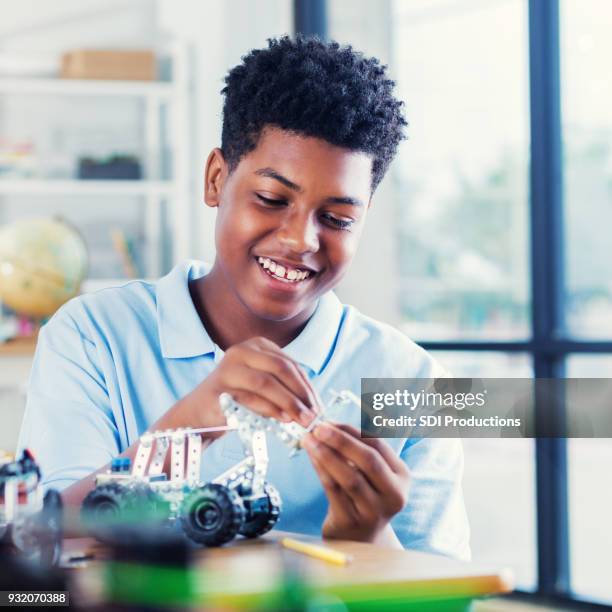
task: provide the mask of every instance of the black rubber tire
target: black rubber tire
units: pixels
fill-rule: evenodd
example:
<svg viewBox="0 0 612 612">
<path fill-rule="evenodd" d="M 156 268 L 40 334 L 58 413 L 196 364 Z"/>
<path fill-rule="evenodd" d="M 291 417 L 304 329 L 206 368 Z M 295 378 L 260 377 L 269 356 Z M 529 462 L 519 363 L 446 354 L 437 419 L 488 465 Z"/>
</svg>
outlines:
<svg viewBox="0 0 612 612">
<path fill-rule="evenodd" d="M 167 519 L 169 514 L 169 504 L 146 484 L 126 487 L 116 483 L 108 483 L 97 487 L 86 496 L 83 502 L 81 512 L 83 523 L 90 528 L 110 526 L 117 524 L 161 523 Z"/>
<path fill-rule="evenodd" d="M 45 494 L 43 501 L 43 509 L 40 515 L 40 534 L 39 538 L 40 544 L 40 562 L 45 565 L 57 565 L 60 560 L 62 547 L 63 529 L 63 505 L 61 496 L 59 492 L 53 489 L 49 489 Z"/>
<path fill-rule="evenodd" d="M 116 483 L 110 483 L 101 485 L 90 491 L 83 501 L 81 509 L 81 516 L 84 524 L 91 527 L 97 526 L 100 522 L 104 525 L 115 521 L 119 521 L 122 510 L 126 507 L 127 489 Z"/>
<path fill-rule="evenodd" d="M 266 533 L 272 529 L 280 517 L 281 505 L 281 500 L 280 495 L 275 487 L 269 483 L 264 484 L 265 498 L 263 501 L 264 508 L 253 512 L 249 512 L 249 507 L 246 501 L 247 515 L 239 532 L 243 537 L 252 538 L 260 536 Z"/>
<path fill-rule="evenodd" d="M 219 484 L 209 483 L 189 493 L 184 500 L 181 509 L 181 522 L 185 535 L 194 542 L 210 547 L 220 546 L 232 540 L 238 533 L 243 523 L 245 512 L 241 498 L 235 491 Z"/>
</svg>

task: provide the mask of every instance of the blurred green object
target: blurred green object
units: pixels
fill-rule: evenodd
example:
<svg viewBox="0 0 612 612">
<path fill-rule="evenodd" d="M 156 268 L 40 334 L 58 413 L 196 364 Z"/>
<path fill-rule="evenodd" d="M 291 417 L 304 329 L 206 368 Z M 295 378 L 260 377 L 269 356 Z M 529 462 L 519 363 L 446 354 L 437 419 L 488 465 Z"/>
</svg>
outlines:
<svg viewBox="0 0 612 612">
<path fill-rule="evenodd" d="M 196 599 L 194 594 L 196 581 L 195 571 L 190 568 L 169 563 L 165 565 L 129 562 L 109 561 L 105 567 L 105 598 L 109 603 L 123 605 L 122 609 L 149 610 L 170 610 L 174 611 L 186 609 L 195 606 Z"/>
<path fill-rule="evenodd" d="M 117 526 L 108 531 L 107 547 L 111 557 L 104 565 L 102 590 L 105 603 L 111 604 L 103 610 L 160 610 L 176 612 L 180 610 L 196 610 L 196 589 L 206 583 L 207 576 L 194 562 L 193 549 L 179 531 L 146 524 Z"/>
<path fill-rule="evenodd" d="M 78 294 L 87 270 L 87 250 L 84 240 L 76 230 L 61 219 L 43 218 L 31 218 L 20 220 L 0 228 L 0 300 L 7 306 L 19 314 L 38 319 L 49 317 L 64 303 Z"/>
</svg>

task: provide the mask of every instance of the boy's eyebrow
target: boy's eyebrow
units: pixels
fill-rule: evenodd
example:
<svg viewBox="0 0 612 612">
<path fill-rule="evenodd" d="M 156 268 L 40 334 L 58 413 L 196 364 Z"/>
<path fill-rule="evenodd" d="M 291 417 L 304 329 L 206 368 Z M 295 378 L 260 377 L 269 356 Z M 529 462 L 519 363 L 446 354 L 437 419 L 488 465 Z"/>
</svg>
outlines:
<svg viewBox="0 0 612 612">
<path fill-rule="evenodd" d="M 269 167 L 262 168 L 255 171 L 256 175 L 275 179 L 288 188 L 299 193 L 303 192 L 303 188 L 298 185 Z M 363 202 L 356 198 L 345 196 L 347 197 L 339 196 L 328 197 L 326 202 L 340 204 L 347 204 L 355 206 L 363 206 Z"/>
<path fill-rule="evenodd" d="M 349 197 L 331 197 L 326 200 L 330 203 L 347 204 L 357 206 L 363 206 L 363 202 L 357 198 Z"/>
<path fill-rule="evenodd" d="M 277 172 L 270 167 L 266 167 L 258 170 L 254 173 L 257 175 L 274 179 L 278 181 L 288 188 L 294 191 L 298 192 L 302 192 L 304 190 L 302 188 L 282 175 Z"/>
</svg>

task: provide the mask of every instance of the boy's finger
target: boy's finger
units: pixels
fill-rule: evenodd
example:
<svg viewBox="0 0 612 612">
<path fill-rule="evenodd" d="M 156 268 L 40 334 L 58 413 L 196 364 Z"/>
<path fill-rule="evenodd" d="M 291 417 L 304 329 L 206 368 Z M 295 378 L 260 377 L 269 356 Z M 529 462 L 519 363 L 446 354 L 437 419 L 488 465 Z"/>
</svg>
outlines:
<svg viewBox="0 0 612 612">
<path fill-rule="evenodd" d="M 352 462 L 365 476 L 373 487 L 383 495 L 394 495 L 396 477 L 393 471 L 385 459 L 377 449 L 363 443 L 361 439 L 357 438 L 329 423 L 324 422 L 315 427 L 313 434 L 315 438 L 335 451 L 343 460 Z"/>
<path fill-rule="evenodd" d="M 264 351 L 279 355 L 295 366 L 296 373 L 302 381 L 311 399 L 311 404 L 316 412 L 321 406 L 321 402 L 317 393 L 306 374 L 296 361 L 290 358 L 280 347 L 270 340 L 264 337 L 255 337 L 249 341 L 260 348 Z"/>
<path fill-rule="evenodd" d="M 322 470 L 350 497 L 360 515 L 369 516 L 373 510 L 379 506 L 378 495 L 360 469 L 355 469 L 349 465 L 344 457 L 328 446 L 317 441 L 311 434 L 307 434 L 304 438 L 302 443 L 311 457 L 318 461 Z"/>
<path fill-rule="evenodd" d="M 278 349 L 280 352 L 263 351 L 269 353 L 274 356 L 278 356 L 284 360 L 289 366 L 295 377 L 306 394 L 306 405 L 316 413 L 321 412 L 321 402 L 317 393 L 304 371 L 297 362 Z"/>
<path fill-rule="evenodd" d="M 405 466 L 403 462 L 388 444 L 383 440 L 376 438 L 362 438 L 359 430 L 351 425 L 343 423 L 334 422 L 333 425 L 338 428 L 369 446 L 377 450 L 383 457 L 392 470 L 395 472 L 401 471 Z"/>
<path fill-rule="evenodd" d="M 292 419 L 303 424 L 310 422 L 312 413 L 302 402 L 299 398 L 284 386 L 275 376 L 264 370 L 254 369 L 246 365 L 240 364 L 233 368 L 227 378 L 227 385 L 232 388 L 254 393 L 266 399 L 271 403 L 277 406 L 280 411 L 290 415 Z"/>
<path fill-rule="evenodd" d="M 320 398 L 316 390 L 312 384 L 304 370 L 296 363 L 296 367 L 298 374 L 302 380 L 309 392 L 309 399 L 310 405 L 315 413 L 318 414 L 322 411 L 322 403 Z"/>
<path fill-rule="evenodd" d="M 305 385 L 308 388 L 311 399 L 311 404 L 315 412 L 318 414 L 322 411 L 323 405 L 318 393 L 316 389 L 312 384 L 306 373 L 302 367 L 298 364 L 294 362 L 296 366 L 297 370 Z"/>
<path fill-rule="evenodd" d="M 298 397 L 307 408 L 312 409 L 313 399 L 310 389 L 310 385 L 305 383 L 299 372 L 299 368 L 292 360 L 282 353 L 265 350 L 261 348 L 256 349 L 243 347 L 243 362 L 251 368 L 265 371 L 273 375 L 292 393 Z"/>
<path fill-rule="evenodd" d="M 328 499 L 330 505 L 335 511 L 340 512 L 348 516 L 352 520 L 356 520 L 359 515 L 352 500 L 342 489 L 329 474 L 325 468 L 316 457 L 310 455 L 310 459 L 322 485 Z"/>
<path fill-rule="evenodd" d="M 281 408 L 264 397 L 250 391 L 242 389 L 229 389 L 228 391 L 234 400 L 255 412 L 265 417 L 275 418 L 280 421 L 289 422 L 293 420 L 289 414 L 281 410 Z"/>
</svg>

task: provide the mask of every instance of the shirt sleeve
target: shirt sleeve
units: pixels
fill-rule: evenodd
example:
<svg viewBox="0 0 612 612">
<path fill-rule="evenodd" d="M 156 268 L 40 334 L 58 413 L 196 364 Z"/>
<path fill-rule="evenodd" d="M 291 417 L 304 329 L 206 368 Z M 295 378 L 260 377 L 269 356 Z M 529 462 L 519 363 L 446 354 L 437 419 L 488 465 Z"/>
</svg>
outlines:
<svg viewBox="0 0 612 612">
<path fill-rule="evenodd" d="M 119 437 L 102 371 L 98 366 L 98 356 L 95 344 L 83 335 L 65 306 L 40 330 L 28 388 L 26 407 L 18 444 L 19 450 L 30 448 L 41 467 L 44 488 L 52 487 L 61 490 L 103 466 L 119 453 Z"/>
<path fill-rule="evenodd" d="M 394 517 L 391 523 L 398 538 L 404 547 L 440 554 L 463 560 L 469 560 L 471 556 L 469 544 L 470 530 L 464 503 L 462 488 L 462 482 L 464 458 L 461 439 L 444 439 L 422 438 L 406 441 L 400 455 L 410 470 L 411 477 L 407 504 L 403 511 Z"/>
</svg>

